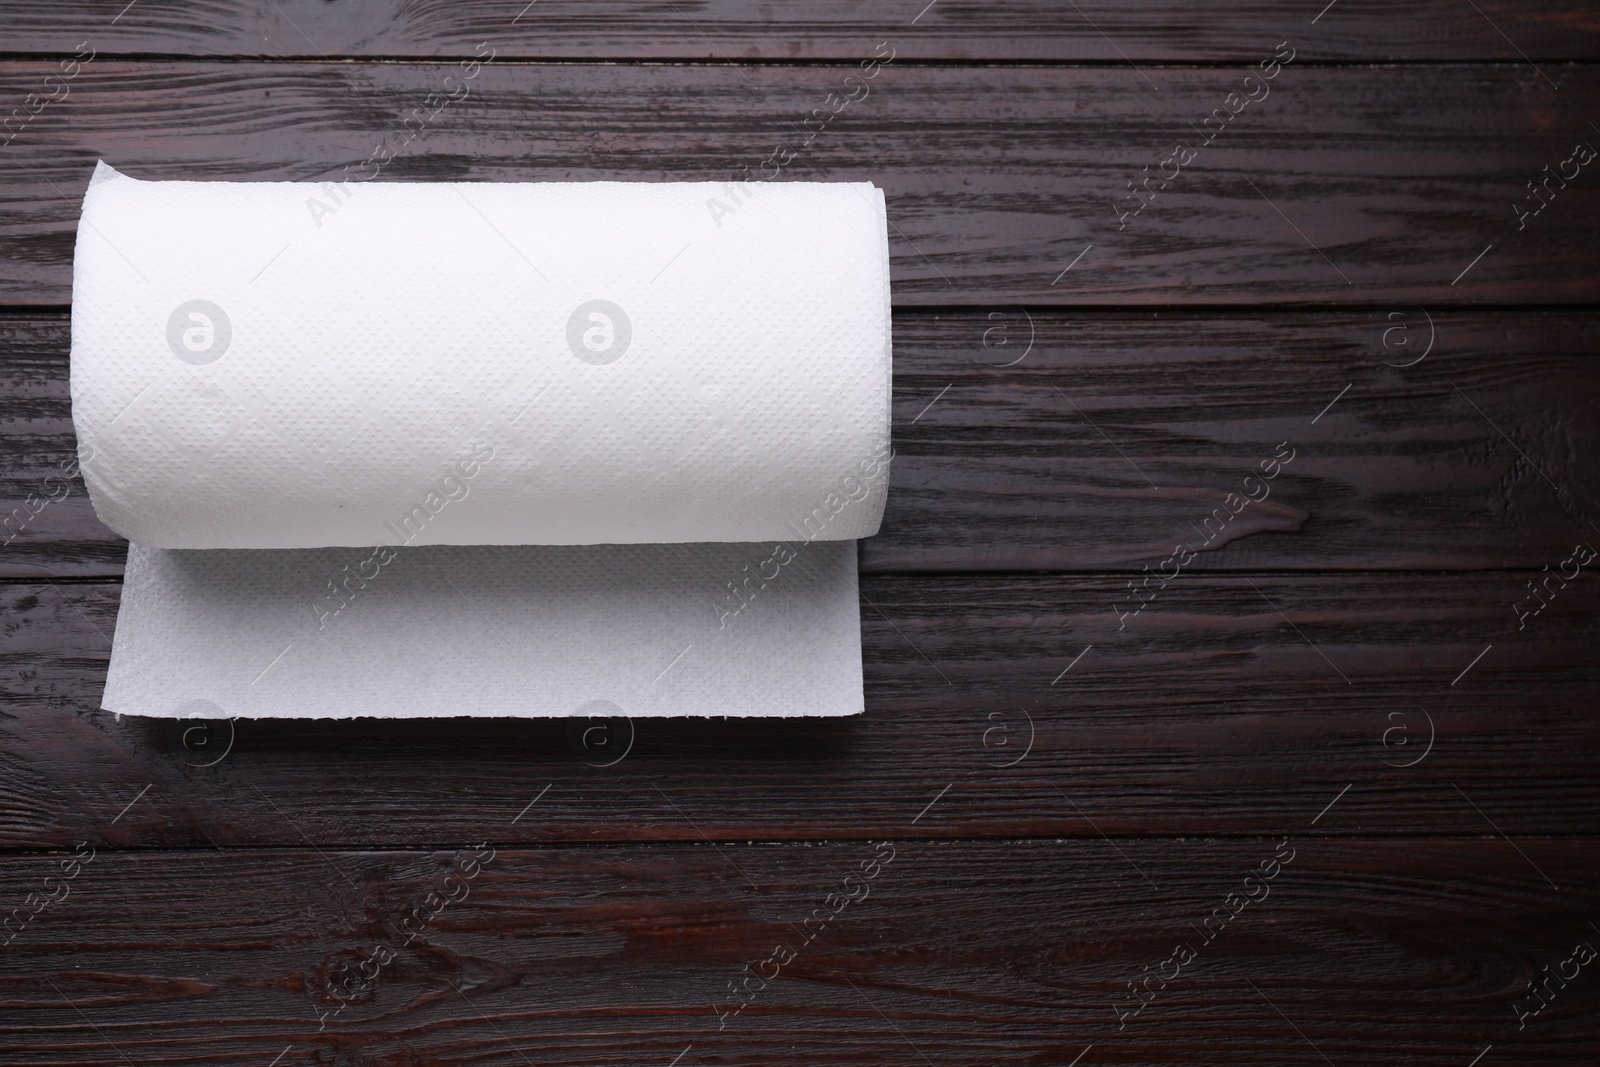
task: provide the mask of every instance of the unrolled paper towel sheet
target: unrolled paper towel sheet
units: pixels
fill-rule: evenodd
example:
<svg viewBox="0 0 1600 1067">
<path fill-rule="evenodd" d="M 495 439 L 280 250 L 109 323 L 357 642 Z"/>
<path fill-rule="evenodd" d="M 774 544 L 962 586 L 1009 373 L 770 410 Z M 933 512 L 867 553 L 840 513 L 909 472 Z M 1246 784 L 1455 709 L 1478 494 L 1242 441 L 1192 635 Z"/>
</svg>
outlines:
<svg viewBox="0 0 1600 1067">
<path fill-rule="evenodd" d="M 733 189 L 708 183 L 344 184 L 134 181 L 101 164 L 86 196 L 74 275 L 72 396 L 85 480 L 101 520 L 133 541 L 103 706 L 127 714 L 216 716 L 567 715 L 606 705 L 628 715 L 847 714 L 862 710 L 854 539 L 877 531 L 887 490 L 890 359 L 887 245 L 882 193 L 868 184 L 790 183 Z"/>
<path fill-rule="evenodd" d="M 684 544 L 580 546 L 435 546 L 401 550 L 388 562 L 361 549 L 170 550 L 131 547 L 104 706 L 114 711 L 194 717 L 505 716 L 541 715 L 648 716 L 839 715 L 862 711 L 862 675 L 854 542 L 818 541 L 785 544 Z M 340 603 L 316 592 L 329 578 L 356 573 L 370 557 L 365 572 L 377 575 Z M 763 572 L 771 576 L 732 595 L 727 586 Z"/>
</svg>

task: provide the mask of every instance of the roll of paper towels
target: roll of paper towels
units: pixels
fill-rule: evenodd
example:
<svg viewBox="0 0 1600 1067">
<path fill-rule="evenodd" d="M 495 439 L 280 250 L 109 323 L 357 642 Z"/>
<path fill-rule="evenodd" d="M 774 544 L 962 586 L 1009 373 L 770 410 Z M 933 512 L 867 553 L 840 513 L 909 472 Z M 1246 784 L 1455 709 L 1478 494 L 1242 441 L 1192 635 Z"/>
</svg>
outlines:
<svg viewBox="0 0 1600 1067">
<path fill-rule="evenodd" d="M 854 540 L 877 532 L 887 496 L 891 357 L 886 220 L 881 192 L 868 183 L 344 183 L 136 181 L 100 164 L 85 198 L 74 267 L 71 389 L 85 481 L 101 521 L 132 542 L 104 707 L 131 714 L 233 716 L 562 715 L 602 706 L 630 715 L 847 714 L 863 709 Z"/>
</svg>

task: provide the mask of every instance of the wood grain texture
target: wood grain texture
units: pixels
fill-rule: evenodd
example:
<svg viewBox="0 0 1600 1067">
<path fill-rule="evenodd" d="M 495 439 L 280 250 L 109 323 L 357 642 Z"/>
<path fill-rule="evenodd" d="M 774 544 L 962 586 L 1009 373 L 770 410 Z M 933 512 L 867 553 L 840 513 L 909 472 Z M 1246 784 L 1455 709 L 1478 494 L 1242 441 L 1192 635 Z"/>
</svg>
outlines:
<svg viewBox="0 0 1600 1067">
<path fill-rule="evenodd" d="M 461 72 L 457 64 L 133 63 L 104 59 L 89 64 L 0 151 L 0 302 L 65 306 L 79 199 L 97 157 L 137 177 L 322 181 L 357 171 L 383 140 L 396 155 L 376 180 L 726 180 L 760 173 L 780 145 L 796 152 L 778 180 L 874 180 L 887 191 L 896 304 L 1158 305 L 1592 303 L 1600 283 L 1592 250 L 1600 234 L 1600 186 L 1582 171 L 1521 229 L 1514 208 L 1544 167 L 1560 169 L 1580 139 L 1600 143 L 1587 102 L 1600 93 L 1600 70 L 1587 65 L 1561 69 L 1559 91 L 1528 66 L 1282 67 L 1273 81 L 1163 187 L 1158 176 L 1136 198 L 1131 183 L 1172 169 L 1175 145 L 1202 146 L 1201 124 L 1244 86 L 1241 68 L 1146 67 L 1160 91 L 1122 69 L 888 66 L 807 145 L 802 122 L 843 86 L 844 68 L 491 64 L 480 69 L 466 96 L 404 134 L 401 121 Z M 0 63 L 0 93 L 37 93 L 56 65 L 16 60 Z M 714 217 L 707 208 L 706 240 L 738 218 Z M 316 240 L 312 212 L 289 244 Z M 1140 215 L 1124 216 L 1152 193 Z"/>
<path fill-rule="evenodd" d="M 1342 0 L 1320 16 L 1325 3 L 1286 4 L 1239 0 L 1200 8 L 1174 0 L 1140 0 L 1072 6 L 1038 0 L 992 5 L 940 0 L 876 4 L 823 0 L 777 5 L 750 0 L 623 2 L 619 0 L 369 0 L 329 4 L 320 0 L 143 0 L 130 10 L 89 0 L 11 0 L 0 14 L 0 30 L 11 53 L 72 53 L 85 38 L 106 54 L 150 54 L 195 57 L 425 57 L 467 55 L 485 39 L 509 57 L 587 60 L 688 59 L 745 63 L 855 59 L 863 47 L 886 37 L 916 60 L 1011 60 L 1109 63 L 1253 61 L 1265 39 L 1314 34 L 1310 54 L 1319 59 L 1538 61 L 1600 59 L 1600 17 L 1582 2 L 1483 0 L 1475 5 L 1433 0 L 1397 5 L 1374 0 Z"/>
<path fill-rule="evenodd" d="M 1249 505 L 1197 554 L 1195 568 L 1355 569 L 1542 567 L 1596 531 L 1586 519 L 1600 502 L 1600 483 L 1582 458 L 1600 452 L 1600 365 L 1593 358 L 1597 320 L 1587 315 L 1401 311 L 1338 315 L 1068 314 L 1009 307 L 985 313 L 905 315 L 896 320 L 895 468 L 884 532 L 863 544 L 863 565 L 870 571 L 1156 569 L 1179 542 L 1202 546 L 1202 524 L 1286 443 L 1294 457 L 1261 505 Z"/>
<path fill-rule="evenodd" d="M 1570 959 L 1576 942 L 1594 942 L 1595 839 L 1520 841 L 1525 858 L 1496 837 L 1467 840 L 1307 839 L 1295 818 L 1274 836 L 1225 841 L 852 842 L 804 848 L 619 846 L 482 853 L 260 851 L 98 854 L 0 955 L 0 993 L 6 1012 L 0 1064 L 301 1064 L 862 1064 L 1044 1064 L 1269 1065 L 1316 1063 L 1464 1067 L 1490 1044 L 1495 1063 L 1589 1065 L 1600 1034 L 1600 987 L 1589 965 L 1519 1030 L 1518 1009 L 1533 977 Z M 0 900 L 20 902 L 59 870 L 59 854 L 0 859 Z M 1200 926 L 1236 892 L 1257 895 L 1223 925 Z M 1150 1002 L 1133 1016 L 1128 985 L 1153 972 Z M 476 825 L 466 844 L 494 843 L 505 822 Z M 739 1013 L 727 987 L 749 975 L 750 1000 Z M 1174 975 L 1169 959 L 1185 943 L 1196 955 Z M 371 978 L 335 995 L 364 962 Z M 459 901 L 431 910 L 429 893 Z"/>
<path fill-rule="evenodd" d="M 1600 364 L 1592 356 L 1600 315 L 1585 313 L 1398 312 L 1195 315 L 1070 313 L 1007 307 L 988 312 L 900 313 L 895 318 L 894 462 L 885 527 L 863 545 L 862 564 L 870 572 L 1140 569 L 1164 560 L 1180 540 L 1201 547 L 1193 569 L 1405 569 L 1542 568 L 1569 555 L 1600 502 L 1600 473 L 1584 460 L 1600 451 Z M 0 445 L 11 458 L 0 484 L 0 509 L 9 543 L 0 548 L 0 576 L 120 575 L 125 544 L 96 520 L 80 479 L 56 480 L 73 469 L 74 445 L 67 382 L 68 323 L 62 318 L 0 318 Z M 1196 531 L 1285 440 L 1296 454 L 1264 502 L 1247 507 L 1208 545 Z"/>
<path fill-rule="evenodd" d="M 0 364 L 0 520 L 71 467 L 67 310 L 79 199 L 97 157 L 140 177 L 327 181 L 389 146 L 380 180 L 728 180 L 789 146 L 778 180 L 875 180 L 889 195 L 896 347 L 893 490 L 883 534 L 862 546 L 867 714 L 840 721 L 684 720 L 613 723 L 585 749 L 566 720 L 183 722 L 116 718 L 97 709 L 117 613 L 122 552 L 74 482 L 0 553 L 0 1064 L 372 1067 L 756 1064 L 1590 1066 L 1600 1045 L 1600 977 L 1587 965 L 1534 1013 L 1529 987 L 1599 941 L 1600 594 L 1588 569 L 1518 623 L 1530 581 L 1596 542 L 1600 195 L 1591 163 L 1518 228 L 1534 180 L 1600 137 L 1600 12 L 1573 1 L 1070 2 L 634 0 L 15 0 L 0 13 Z M 1282 41 L 1296 58 L 1135 215 L 1129 185 L 1161 165 Z M 1173 579 L 1143 579 L 1204 521 L 1282 441 L 1295 460 Z M 882 41 L 896 58 L 810 142 L 801 125 Z M 467 96 L 406 132 L 464 58 L 492 51 Z M 1239 904 L 1244 878 L 1290 847 L 1265 900 Z M 497 848 L 471 879 L 459 846 Z M 60 61 L 85 48 L 95 57 L 64 83 Z M 794 955 L 744 997 L 780 945 Z M 100 851 L 61 882 L 76 845 Z M 1176 946 L 1199 950 L 1169 979 Z"/>
<path fill-rule="evenodd" d="M 0 846 L 44 847 L 68 838 L 122 846 L 388 846 L 454 843 L 487 818 L 511 818 L 547 785 L 551 791 L 504 842 L 809 840 L 895 833 L 929 837 L 1272 833 L 1287 819 L 1309 819 L 1350 785 L 1321 834 L 1593 834 L 1600 830 L 1600 797 L 1592 787 L 1600 744 L 1594 713 L 1600 616 L 1593 575 L 1583 574 L 1519 631 L 1512 600 L 1526 594 L 1527 574 L 1475 573 L 1462 575 L 1183 575 L 1135 616 L 1124 578 L 866 578 L 862 584 L 866 715 L 838 720 L 639 720 L 626 759 L 598 769 L 624 742 L 620 725 L 605 757 L 569 746 L 566 720 L 381 720 L 212 723 L 115 717 L 97 710 L 120 586 L 100 583 L 0 584 L 7 654 L 0 680 Z M 136 808 L 118 821 L 111 818 L 148 786 Z"/>
</svg>

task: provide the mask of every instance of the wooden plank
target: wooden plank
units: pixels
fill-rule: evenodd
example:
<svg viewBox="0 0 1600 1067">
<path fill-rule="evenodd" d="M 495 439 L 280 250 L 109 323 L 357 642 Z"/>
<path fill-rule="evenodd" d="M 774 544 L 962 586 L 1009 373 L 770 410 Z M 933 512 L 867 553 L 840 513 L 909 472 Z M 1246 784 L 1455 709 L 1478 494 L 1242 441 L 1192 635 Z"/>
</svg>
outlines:
<svg viewBox="0 0 1600 1067">
<path fill-rule="evenodd" d="M 9 707 L 0 729 L 0 847 L 48 846 L 66 839 L 166 847 L 262 845 L 376 846 L 449 843 L 474 834 L 487 813 L 513 815 L 550 789 L 508 841 L 816 839 L 899 833 L 917 836 L 1265 833 L 1290 812 L 1307 820 L 1350 787 L 1318 832 L 1392 834 L 1521 834 L 1597 832 L 1600 796 L 1591 786 L 1599 752 L 1596 578 L 1585 571 L 1519 627 L 1512 603 L 1528 596 L 1526 572 L 1455 575 L 1182 575 L 1135 616 L 1126 578 L 865 578 L 861 587 L 867 714 L 842 720 L 644 720 L 613 728 L 610 746 L 574 747 L 566 720 L 241 721 L 234 724 L 118 718 L 97 710 L 120 586 L 100 583 L 0 584 L 6 654 L 0 686 Z"/>
<path fill-rule="evenodd" d="M 1591 357 L 1600 317 L 1592 313 L 1381 312 L 1205 315 L 1065 313 L 1007 306 L 990 312 L 897 313 L 892 492 L 883 532 L 863 544 L 863 567 L 873 572 L 1153 569 L 1182 541 L 1199 548 L 1194 569 L 1447 569 L 1541 567 L 1566 559 L 1600 493 L 1600 474 L 1582 460 L 1600 450 L 1600 364 Z M 113 576 L 121 572 L 124 543 L 97 521 L 73 468 L 74 448 L 67 383 L 68 324 L 64 318 L 0 319 L 0 436 L 13 460 L 0 487 L 0 516 L 9 516 L 0 576 Z M 1245 506 L 1208 545 L 1197 530 L 1284 441 L 1295 456 L 1264 501 Z"/>
<path fill-rule="evenodd" d="M 1248 89 L 1241 68 L 1144 67 L 1161 92 L 1121 68 L 880 66 L 858 103 L 844 103 L 810 144 L 801 122 L 845 88 L 840 67 L 738 67 L 489 63 L 467 85 L 457 64 L 162 63 L 157 67 L 108 59 L 89 64 L 0 151 L 0 179 L 11 192 L 0 210 L 0 301 L 15 305 L 66 305 L 79 198 L 97 157 L 140 177 L 322 181 L 363 172 L 382 140 L 395 156 L 376 180 L 729 180 L 741 174 L 791 180 L 875 180 L 888 192 L 896 304 L 1113 305 L 1591 303 L 1600 284 L 1592 248 L 1600 236 L 1600 189 L 1573 155 L 1577 141 L 1600 142 L 1585 103 L 1600 94 L 1600 67 L 1562 68 L 1558 90 L 1525 65 L 1322 68 L 1295 62 Z M 40 90 L 55 64 L 15 60 L 0 63 L 0 89 L 19 98 Z M 1577 175 L 1565 188 L 1552 176 L 1547 207 L 1520 222 L 1515 207 L 1542 204 L 1527 187 L 1547 167 Z M 308 210 L 304 231 L 286 235 L 290 243 L 314 241 L 321 218 Z M 738 221 L 707 205 L 706 236 Z M 443 92 L 469 93 L 459 104 L 444 103 Z M 1250 105 L 1235 90 L 1266 96 Z"/>
<path fill-rule="evenodd" d="M 1274 835 L 1235 840 L 922 842 L 869 840 L 808 847 L 610 846 L 523 851 L 496 844 L 505 820 L 475 825 L 461 852 L 100 852 L 62 883 L 63 853 L 0 859 L 0 900 L 20 903 L 31 893 L 68 894 L 32 919 L 0 956 L 0 994 L 8 1013 L 0 1063 L 207 1065 L 336 1063 L 479 1064 L 1026 1064 L 1279 1065 L 1287 1063 L 1466 1066 L 1492 1046 L 1483 1062 L 1590 1065 L 1600 1033 L 1600 998 L 1591 968 L 1574 961 L 1574 945 L 1595 943 L 1592 905 L 1600 885 L 1592 839 L 1421 839 L 1308 839 L 1297 816 Z M 1538 1013 L 1528 984 L 1556 974 Z M 1130 982 L 1148 989 L 1137 1015 Z"/>
<path fill-rule="evenodd" d="M 1600 497 L 1600 481 L 1580 470 L 1581 458 L 1600 448 L 1600 412 L 1587 400 L 1600 390 L 1600 365 L 1591 358 L 1596 321 L 1586 315 L 1434 314 L 1418 309 L 1345 315 L 1124 315 L 1037 313 L 1013 306 L 982 314 L 911 316 L 895 322 L 897 356 L 894 475 L 885 531 L 864 544 L 863 565 L 877 571 L 1155 569 L 1180 543 L 1196 546 L 1198 568 L 1404 568 L 1541 566 L 1567 554 L 1578 532 L 1598 533 L 1579 519 Z M 1242 507 L 1227 546 L 1202 523 L 1274 455 L 1295 457 L 1270 488 L 1251 482 L 1264 501 Z"/>
<path fill-rule="evenodd" d="M 747 63 L 855 59 L 879 39 L 891 39 L 906 57 L 922 60 L 1012 60 L 1092 62 L 1254 62 L 1261 46 L 1297 34 L 1311 38 L 1309 51 L 1318 59 L 1544 61 L 1600 58 L 1600 21 L 1589 6 L 1573 2 L 1483 0 L 1475 5 L 1433 0 L 1397 5 L 1371 0 L 1346 0 L 1290 6 L 1253 0 L 1209 6 L 1203 12 L 1176 0 L 1144 0 L 1073 8 L 1040 0 L 1021 0 L 998 7 L 918 0 L 892 5 L 867 5 L 841 0 L 772 5 L 751 0 L 720 0 L 716 4 L 626 3 L 616 0 L 489 0 L 424 4 L 379 0 L 354 5 L 302 0 L 250 0 L 214 8 L 162 0 L 144 0 L 130 10 L 88 0 L 23 0 L 7 4 L 0 25 L 12 53 L 71 53 L 86 39 L 103 54 L 272 57 L 461 56 L 487 40 L 506 57 L 577 59 L 683 59 Z"/>
<path fill-rule="evenodd" d="M 46 318 L 0 318 L 0 435 L 7 461 L 0 479 L 0 574 L 45 577 L 84 573 L 121 574 L 127 544 L 97 520 L 79 474 L 68 384 L 70 325 L 64 316 Z"/>
</svg>

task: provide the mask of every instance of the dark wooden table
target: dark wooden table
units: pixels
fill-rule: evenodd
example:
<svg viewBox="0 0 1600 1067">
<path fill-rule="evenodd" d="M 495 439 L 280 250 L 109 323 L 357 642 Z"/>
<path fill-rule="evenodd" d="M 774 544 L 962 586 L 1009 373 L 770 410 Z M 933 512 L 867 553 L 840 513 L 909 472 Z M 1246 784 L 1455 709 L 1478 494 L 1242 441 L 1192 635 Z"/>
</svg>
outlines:
<svg viewBox="0 0 1600 1067">
<path fill-rule="evenodd" d="M 1600 15 L 1592 4 L 1501 0 L 965 3 L 282 0 L 9 0 L 0 16 L 0 102 L 12 115 L 0 153 L 0 343 L 6 544 L 0 554 L 0 908 L 0 1063 L 169 1065 L 864 1064 L 1594 1064 L 1600 1061 L 1600 787 L 1600 580 L 1578 546 L 1599 544 L 1600 167 L 1574 145 L 1600 146 Z M 68 306 L 78 203 L 97 157 L 140 177 L 329 181 L 384 147 L 380 180 L 823 180 L 874 180 L 888 192 L 894 277 L 896 463 L 885 531 L 862 548 L 867 714 L 843 722 L 645 721 L 576 743 L 561 720 L 180 723 L 116 718 L 99 710 L 125 545 L 97 522 L 71 467 Z"/>
</svg>

